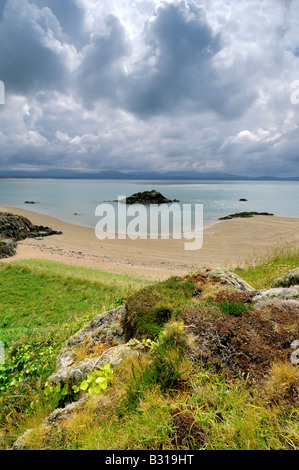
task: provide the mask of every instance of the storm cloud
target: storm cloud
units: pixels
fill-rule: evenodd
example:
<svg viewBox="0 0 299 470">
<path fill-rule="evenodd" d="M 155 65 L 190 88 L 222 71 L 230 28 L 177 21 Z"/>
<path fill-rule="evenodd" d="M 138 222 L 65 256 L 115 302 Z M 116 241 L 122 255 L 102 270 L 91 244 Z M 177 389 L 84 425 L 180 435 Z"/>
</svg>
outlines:
<svg viewBox="0 0 299 470">
<path fill-rule="evenodd" d="M 270 0 L 246 0 L 242 1 L 208 0 L 159 1 L 151 0 L 62 0 L 0 0 L 0 78 L 5 84 L 6 97 L 5 105 L 0 105 L 0 170 L 71 169 L 81 171 L 95 171 L 111 169 L 128 170 L 207 172 L 216 171 L 252 176 L 298 176 L 298 132 L 299 106 L 291 102 L 292 83 L 299 78 L 299 36 L 298 32 L 299 8 L 296 1 Z"/>
</svg>

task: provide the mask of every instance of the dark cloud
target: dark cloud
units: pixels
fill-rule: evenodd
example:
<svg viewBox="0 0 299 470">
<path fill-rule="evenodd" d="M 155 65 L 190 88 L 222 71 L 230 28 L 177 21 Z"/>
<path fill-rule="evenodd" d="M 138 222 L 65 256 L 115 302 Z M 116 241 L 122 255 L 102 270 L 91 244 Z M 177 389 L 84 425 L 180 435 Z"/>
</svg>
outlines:
<svg viewBox="0 0 299 470">
<path fill-rule="evenodd" d="M 168 112 L 182 105 L 182 102 L 189 102 L 198 109 L 205 109 L 207 105 L 207 85 L 210 81 L 213 74 L 211 63 L 212 58 L 221 48 L 220 36 L 214 34 L 207 22 L 204 11 L 195 5 L 182 2 L 176 5 L 167 4 L 159 8 L 154 18 L 148 22 L 145 31 L 145 41 L 148 47 L 146 56 L 143 65 L 134 76 L 129 78 L 128 108 L 133 112 L 142 117 Z"/>
<path fill-rule="evenodd" d="M 89 37 L 83 28 L 84 12 L 82 8 L 73 0 L 35 0 L 36 5 L 40 8 L 49 8 L 58 20 L 64 32 L 67 36 L 69 41 L 70 41 L 79 49 L 88 42 Z"/>
<path fill-rule="evenodd" d="M 269 0 L 251 0 L 231 3 L 224 0 L 170 0 L 158 2 L 151 0 L 57 0 L 0 0 L 0 80 L 4 80 L 6 91 L 6 104 L 0 106 L 0 168 L 50 167 L 93 170 L 114 168 L 123 169 L 222 171 L 240 174 L 295 174 L 298 166 L 298 150 L 299 107 L 291 103 L 292 82 L 298 79 L 298 10 L 295 1 Z"/>
<path fill-rule="evenodd" d="M 21 5 L 18 0 L 7 0 L 3 14 L 3 18 L 0 24 L 0 74 L 1 78 L 6 84 L 7 92 L 18 93 L 37 92 L 44 88 L 48 89 L 62 89 L 66 82 L 67 77 L 65 67 L 62 60 L 51 47 L 51 42 L 62 35 L 59 23 L 54 15 L 47 9 L 39 10 L 35 5 L 31 4 L 26 0 L 22 0 Z"/>
<path fill-rule="evenodd" d="M 90 43 L 84 50 L 84 56 L 80 66 L 75 74 L 76 78 L 76 83 L 79 96 L 84 100 L 85 104 L 89 106 L 93 104 L 98 100 L 108 100 L 114 103 L 118 104 L 117 99 L 124 81 L 124 70 L 122 60 L 129 52 L 129 46 L 126 37 L 125 30 L 118 18 L 113 15 L 108 15 L 105 19 L 105 23 L 106 29 L 105 33 L 98 33 L 94 34 Z"/>
</svg>

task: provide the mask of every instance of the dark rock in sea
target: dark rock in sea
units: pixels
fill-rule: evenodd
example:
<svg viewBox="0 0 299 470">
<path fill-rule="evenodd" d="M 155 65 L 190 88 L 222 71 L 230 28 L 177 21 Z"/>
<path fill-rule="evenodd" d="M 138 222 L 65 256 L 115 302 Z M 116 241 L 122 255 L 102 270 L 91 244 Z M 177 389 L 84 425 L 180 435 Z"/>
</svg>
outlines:
<svg viewBox="0 0 299 470">
<path fill-rule="evenodd" d="M 22 216 L 16 215 L 9 213 L 0 212 L 0 234 L 2 250 L 0 252 L 0 258 L 6 257 L 8 256 L 2 256 L 1 253 L 13 253 L 9 256 L 11 256 L 16 253 L 12 251 L 16 249 L 15 242 L 23 240 L 28 238 L 32 238 L 45 237 L 55 235 L 59 235 L 63 234 L 48 227 L 40 226 L 33 225 L 28 219 Z"/>
<path fill-rule="evenodd" d="M 245 198 L 240 198 L 239 200 L 240 202 L 244 202 L 249 201 Z"/>
<path fill-rule="evenodd" d="M 35 204 L 39 204 L 39 202 L 31 201 L 25 201 L 24 204 L 34 205 Z"/>
<path fill-rule="evenodd" d="M 131 196 L 128 197 L 124 200 L 119 202 L 124 202 L 127 204 L 146 204 L 144 205 L 153 204 L 161 204 L 168 203 L 179 202 L 177 199 L 171 200 L 165 197 L 159 192 L 155 191 L 157 190 L 153 190 L 151 191 L 147 191 L 136 193 Z M 119 201 L 115 201 L 113 202 L 117 202 Z"/>
<path fill-rule="evenodd" d="M 272 216 L 275 214 L 264 212 L 242 212 L 233 214 L 223 217 L 219 218 L 219 220 L 227 220 L 235 218 L 249 218 L 258 215 L 268 216 Z"/>
</svg>

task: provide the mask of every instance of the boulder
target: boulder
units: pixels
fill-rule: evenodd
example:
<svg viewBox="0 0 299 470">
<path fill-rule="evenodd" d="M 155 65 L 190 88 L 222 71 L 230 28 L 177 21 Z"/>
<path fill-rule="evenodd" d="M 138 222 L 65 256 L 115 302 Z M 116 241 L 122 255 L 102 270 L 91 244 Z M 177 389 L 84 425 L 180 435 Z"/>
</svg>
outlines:
<svg viewBox="0 0 299 470">
<path fill-rule="evenodd" d="M 16 242 L 30 238 L 45 237 L 55 235 L 60 235 L 63 233 L 50 229 L 52 228 L 41 226 L 37 226 L 33 224 L 25 217 L 4 212 L 0 212 L 0 258 L 6 258 L 15 255 L 17 247 Z"/>
<path fill-rule="evenodd" d="M 206 276 L 213 282 L 219 282 L 224 285 L 226 285 L 241 292 L 246 292 L 251 293 L 255 292 L 255 289 L 245 281 L 237 275 L 229 270 L 222 268 L 216 267 L 211 269 L 207 268 L 200 271 L 199 274 Z"/>
<path fill-rule="evenodd" d="M 131 345 L 125 344 L 124 327 L 126 321 L 127 313 L 125 306 L 123 306 L 98 315 L 93 319 L 80 331 L 69 339 L 62 349 L 57 359 L 57 365 L 55 373 L 48 379 L 53 384 L 70 382 L 74 384 L 79 383 L 86 378 L 91 371 L 100 369 L 105 364 L 110 363 L 112 367 L 121 363 L 123 359 L 134 352 Z M 77 353 L 80 349 L 84 349 L 92 354 L 85 359 L 78 362 L 77 357 Z M 93 354 L 94 349 L 100 351 L 98 355 Z M 103 345 L 103 351 L 99 346 Z"/>
<path fill-rule="evenodd" d="M 10 213 L 0 212 L 0 236 L 18 241 L 28 238 L 44 237 L 54 235 L 61 235 L 63 232 L 58 232 L 48 227 L 41 226 L 37 226 L 31 223 L 30 220 L 23 216 L 15 215 Z"/>
<path fill-rule="evenodd" d="M 286 288 L 288 287 L 273 288 L 266 290 L 262 290 L 256 291 L 252 301 L 256 302 L 264 300 L 274 299 L 293 300 L 298 300 L 299 298 L 299 286 L 295 286 Z"/>
<path fill-rule="evenodd" d="M 17 245 L 13 240 L 9 239 L 0 239 L 0 259 L 8 258 L 15 255 L 17 250 Z"/>
<path fill-rule="evenodd" d="M 70 365 L 58 370 L 49 378 L 49 382 L 55 385 L 59 383 L 63 386 L 65 383 L 72 384 L 78 384 L 85 380 L 92 371 L 96 371 L 102 368 L 104 365 L 109 364 L 114 367 L 122 363 L 125 358 L 139 353 L 135 349 L 128 344 L 120 344 L 122 345 L 115 346 L 105 351 L 98 357 L 89 358 L 85 360 Z"/>
<path fill-rule="evenodd" d="M 273 288 L 284 287 L 299 286 L 299 267 L 298 267 L 293 270 L 289 271 L 288 273 L 281 277 L 273 281 L 272 286 Z"/>
</svg>

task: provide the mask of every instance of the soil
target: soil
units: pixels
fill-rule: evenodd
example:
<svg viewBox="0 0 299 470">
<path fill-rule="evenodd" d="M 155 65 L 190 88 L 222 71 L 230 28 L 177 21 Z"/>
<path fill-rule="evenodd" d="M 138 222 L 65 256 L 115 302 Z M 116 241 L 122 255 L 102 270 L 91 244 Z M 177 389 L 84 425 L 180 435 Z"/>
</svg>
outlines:
<svg viewBox="0 0 299 470">
<path fill-rule="evenodd" d="M 204 429 L 194 418 L 190 412 L 182 410 L 178 408 L 172 412 L 172 417 L 173 425 L 176 431 L 176 435 L 174 439 L 174 443 L 177 449 L 185 448 L 189 448 L 197 450 L 201 449 L 205 445 L 206 441 L 206 433 Z"/>
</svg>

